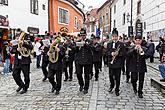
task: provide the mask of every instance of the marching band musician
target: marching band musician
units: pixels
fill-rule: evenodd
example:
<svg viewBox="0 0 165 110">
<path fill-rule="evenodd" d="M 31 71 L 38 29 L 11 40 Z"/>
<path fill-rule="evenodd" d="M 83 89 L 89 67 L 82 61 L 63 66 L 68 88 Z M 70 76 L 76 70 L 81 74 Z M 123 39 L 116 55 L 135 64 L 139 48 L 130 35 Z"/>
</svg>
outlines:
<svg viewBox="0 0 165 110">
<path fill-rule="evenodd" d="M 55 89 L 56 90 L 55 94 L 58 95 L 61 89 L 62 77 L 62 72 L 63 66 L 62 68 L 63 60 L 63 59 L 65 55 L 65 49 L 61 41 L 61 38 L 63 38 L 59 35 L 58 34 L 53 42 L 52 40 L 52 45 L 51 43 L 50 48 L 48 52 L 49 59 L 50 63 L 49 61 L 49 65 L 48 69 L 49 67 L 48 77 L 50 84 L 51 82 L 52 88 L 51 92 L 54 93 Z M 52 53 L 52 57 L 54 57 L 56 58 L 51 60 L 50 55 L 51 56 L 50 53 L 51 55 Z M 52 49 L 55 50 L 56 54 L 53 54 L 52 50 L 51 52 Z M 56 75 L 56 81 L 55 83 L 54 75 Z M 51 61 L 54 60 L 56 61 Z"/>
<path fill-rule="evenodd" d="M 138 37 L 136 36 L 134 41 L 135 43 L 135 45 L 130 48 L 127 53 L 127 55 L 130 59 L 129 68 L 130 73 L 131 71 L 131 81 L 135 95 L 138 92 L 138 94 L 139 98 L 143 98 L 143 91 L 142 93 L 143 88 L 145 73 L 146 71 L 147 73 L 146 61 L 145 61 L 148 57 L 147 53 L 150 53 L 148 52 L 149 50 L 147 48 L 142 46 L 142 37 Z M 139 78 L 139 84 L 138 91 L 137 90 L 137 82 Z"/>
<path fill-rule="evenodd" d="M 100 63 L 102 60 L 101 61 L 102 51 L 102 47 L 99 43 L 100 38 L 98 35 L 97 38 L 94 34 L 93 43 L 92 49 L 93 53 L 93 62 L 95 70 L 95 81 L 98 81 L 99 75 Z"/>
<path fill-rule="evenodd" d="M 122 42 L 118 41 L 118 32 L 116 28 L 114 28 L 112 32 L 112 42 L 108 43 L 107 45 L 109 65 L 109 77 L 111 85 L 110 84 L 109 92 L 113 92 L 112 91 L 116 83 L 116 87 L 115 92 L 116 96 L 119 96 L 120 79 L 121 73 L 121 67 L 122 69 L 124 62 L 123 64 L 124 51 L 125 53 L 124 44 Z M 114 84 L 114 80 L 116 81 Z"/>
<path fill-rule="evenodd" d="M 24 32 L 21 32 L 18 36 L 20 37 L 18 41 L 18 45 L 14 47 L 13 46 L 13 51 L 15 55 L 14 63 L 13 74 L 12 74 L 15 81 L 18 86 L 19 86 L 17 90 L 16 91 L 16 92 L 20 92 L 20 94 L 22 94 L 26 93 L 29 87 L 30 81 L 30 66 L 31 60 L 30 55 L 25 56 L 22 54 L 21 53 L 21 52 L 23 49 L 24 48 L 28 50 L 29 51 L 33 49 L 33 47 L 30 41 L 28 41 L 26 40 L 30 37 L 26 34 L 23 35 L 22 33 Z M 21 71 L 23 72 L 24 76 L 24 82 L 22 81 L 21 77 L 20 73 L 21 75 Z M 19 46 L 19 44 L 22 44 L 22 47 Z M 20 38 L 22 37 L 27 37 L 25 38 Z"/>
<path fill-rule="evenodd" d="M 75 45 L 71 40 L 69 35 L 65 37 L 68 37 L 66 38 L 66 42 L 65 42 L 64 46 L 66 49 L 64 60 L 64 67 L 65 77 L 64 81 L 67 81 L 69 78 L 69 81 L 72 81 L 73 77 L 73 64 L 75 53 Z M 67 69 L 69 66 L 69 77 L 68 74 L 68 70 Z"/>
<path fill-rule="evenodd" d="M 89 80 L 90 82 L 89 76 L 91 68 L 92 62 L 92 50 L 90 45 L 89 42 L 85 42 L 86 40 L 86 31 L 83 27 L 80 32 L 79 41 L 76 42 L 76 52 L 75 50 L 76 54 L 75 59 L 76 68 L 76 72 L 78 80 L 78 82 L 80 86 L 79 91 L 81 92 L 82 90 L 84 94 L 87 94 L 88 93 L 89 85 Z M 84 75 L 85 81 L 84 83 L 82 75 L 83 73 L 83 67 L 84 69 Z"/>
<path fill-rule="evenodd" d="M 129 66 L 130 58 L 126 56 L 125 57 L 126 63 L 125 67 L 126 65 L 126 83 L 129 83 L 130 77 L 130 73 L 128 67 L 129 69 Z M 127 37 L 125 40 L 124 45 L 125 43 L 125 49 L 127 53 L 131 45 L 131 39 Z"/>
<path fill-rule="evenodd" d="M 48 53 L 50 46 L 49 34 L 47 34 L 46 38 L 43 40 L 42 41 L 44 45 L 41 47 L 42 51 L 42 56 L 43 54 L 42 59 L 42 70 L 44 77 L 42 80 L 43 82 L 46 81 L 46 80 L 48 76 L 48 72 L 47 68 L 49 63 L 49 57 L 47 53 Z M 44 44 L 44 42 L 45 42 L 45 43 Z"/>
</svg>

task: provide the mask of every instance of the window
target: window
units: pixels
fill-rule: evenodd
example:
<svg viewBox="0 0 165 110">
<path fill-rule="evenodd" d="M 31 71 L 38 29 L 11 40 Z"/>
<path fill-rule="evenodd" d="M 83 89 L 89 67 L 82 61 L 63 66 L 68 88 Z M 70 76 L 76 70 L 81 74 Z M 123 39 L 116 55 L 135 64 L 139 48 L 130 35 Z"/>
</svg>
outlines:
<svg viewBox="0 0 165 110">
<path fill-rule="evenodd" d="M 146 22 L 144 22 L 144 30 L 146 30 Z"/>
<path fill-rule="evenodd" d="M 5 5 L 9 6 L 8 5 L 8 0 L 0 0 L 0 4 Z"/>
<path fill-rule="evenodd" d="M 116 5 L 114 5 L 114 15 L 116 12 Z"/>
<path fill-rule="evenodd" d="M 103 16 L 103 22 L 105 22 L 105 16 Z"/>
<path fill-rule="evenodd" d="M 137 4 L 137 15 L 140 14 L 141 14 L 141 2 L 140 0 Z"/>
<path fill-rule="evenodd" d="M 31 13 L 34 14 L 38 15 L 38 0 L 31 0 L 31 4 L 30 2 L 31 6 Z"/>
<path fill-rule="evenodd" d="M 68 15 L 68 11 L 64 9 L 60 8 L 59 9 L 59 23 L 63 23 L 68 24 L 68 20 L 69 16 Z"/>
<path fill-rule="evenodd" d="M 43 4 L 42 7 L 43 10 L 45 10 L 45 4 Z"/>
<path fill-rule="evenodd" d="M 114 28 L 116 28 L 116 20 L 114 20 Z"/>
<path fill-rule="evenodd" d="M 126 0 L 123 0 L 124 6 L 126 4 Z"/>
<path fill-rule="evenodd" d="M 75 17 L 74 22 L 74 26 L 76 29 L 78 25 L 78 21 L 76 16 Z"/>
<path fill-rule="evenodd" d="M 102 17 L 100 17 L 100 25 L 102 25 Z"/>
<path fill-rule="evenodd" d="M 126 17 L 125 12 L 123 15 L 123 25 L 125 25 Z"/>
<path fill-rule="evenodd" d="M 106 24 L 108 24 L 109 18 L 109 14 L 107 12 L 106 14 Z"/>
</svg>

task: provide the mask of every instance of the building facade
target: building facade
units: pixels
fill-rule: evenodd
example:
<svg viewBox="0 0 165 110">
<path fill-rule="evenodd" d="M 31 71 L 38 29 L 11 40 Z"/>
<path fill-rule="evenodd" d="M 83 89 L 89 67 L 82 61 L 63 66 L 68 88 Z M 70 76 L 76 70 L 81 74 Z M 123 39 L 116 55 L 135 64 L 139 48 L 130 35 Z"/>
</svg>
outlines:
<svg viewBox="0 0 165 110">
<path fill-rule="evenodd" d="M 111 13 L 109 12 L 111 12 L 110 9 L 110 0 L 107 0 L 98 10 L 98 18 L 99 26 L 98 27 L 100 28 L 101 32 L 101 36 L 104 37 L 108 36 L 111 31 L 111 26 L 110 19 L 111 15 L 110 17 Z"/>
<path fill-rule="evenodd" d="M 76 36 L 79 32 L 81 28 L 82 27 L 83 27 L 84 20 L 85 16 L 82 10 L 83 9 L 81 9 L 76 5 L 78 5 L 77 3 L 79 2 L 72 0 L 50 0 L 50 4 L 49 2 L 50 8 L 49 7 L 50 17 L 50 32 L 53 33 L 59 32 L 64 29 L 66 32 L 67 33 L 71 35 L 75 35 Z"/>
<path fill-rule="evenodd" d="M 45 31 L 48 31 L 48 0 L 0 0 L 0 38 L 0 47 L 2 46 L 2 42 L 7 39 L 8 41 L 9 37 L 13 37 L 9 39 L 12 39 L 14 37 L 15 31 L 18 27 L 19 28 L 28 33 L 33 34 L 38 34 L 42 35 L 45 34 Z"/>
<path fill-rule="evenodd" d="M 88 10 L 85 16 L 86 16 L 85 27 L 86 25 L 87 35 L 87 36 L 89 39 L 92 34 L 96 35 L 96 32 L 98 28 L 98 24 L 97 13 L 98 8 L 94 8 L 96 9 L 91 9 L 89 12 Z"/>
<path fill-rule="evenodd" d="M 165 1 L 161 0 L 150 0 L 146 1 L 142 0 L 132 0 L 133 1 L 132 6 L 132 21 L 133 31 L 134 37 L 136 34 L 136 26 L 137 22 L 138 22 L 142 23 L 142 27 L 143 37 L 145 37 L 147 41 L 147 39 L 151 39 L 155 41 L 156 42 L 158 41 L 159 37 L 164 36 L 165 36 L 165 21 L 164 17 L 165 13 L 165 8 L 163 8 L 165 5 Z M 131 19 L 131 0 L 115 0 L 111 0 L 111 7 L 110 7 L 112 12 L 111 17 L 111 31 L 114 27 L 118 29 L 120 37 L 121 36 L 128 36 L 128 26 L 129 26 L 132 24 L 130 23 Z"/>
</svg>

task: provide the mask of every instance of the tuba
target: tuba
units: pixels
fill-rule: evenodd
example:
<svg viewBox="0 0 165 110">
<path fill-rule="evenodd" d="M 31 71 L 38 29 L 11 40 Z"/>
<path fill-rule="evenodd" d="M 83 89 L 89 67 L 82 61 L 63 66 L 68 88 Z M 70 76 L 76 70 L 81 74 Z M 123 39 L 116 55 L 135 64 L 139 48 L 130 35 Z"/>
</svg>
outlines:
<svg viewBox="0 0 165 110">
<path fill-rule="evenodd" d="M 59 54 L 57 50 L 56 49 L 57 46 L 60 41 L 61 43 L 61 36 L 58 35 L 55 40 L 55 41 L 51 43 L 53 44 L 51 44 L 48 52 L 49 60 L 51 63 L 56 63 L 58 60 Z"/>
<path fill-rule="evenodd" d="M 29 57 L 31 53 L 32 52 L 28 49 L 22 46 L 25 41 L 26 40 L 24 40 L 26 35 L 28 35 L 26 33 L 22 31 L 20 34 L 18 42 L 18 48 L 21 55 L 25 57 Z"/>
</svg>

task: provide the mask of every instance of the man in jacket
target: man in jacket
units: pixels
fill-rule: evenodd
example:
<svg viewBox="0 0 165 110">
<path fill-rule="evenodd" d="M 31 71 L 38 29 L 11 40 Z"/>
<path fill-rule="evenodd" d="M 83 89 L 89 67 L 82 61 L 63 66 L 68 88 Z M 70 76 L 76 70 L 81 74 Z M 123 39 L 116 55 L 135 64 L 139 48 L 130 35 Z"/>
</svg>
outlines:
<svg viewBox="0 0 165 110">
<path fill-rule="evenodd" d="M 145 73 L 146 72 L 147 72 L 146 59 L 146 57 L 147 59 L 149 55 L 147 54 L 149 53 L 147 48 L 143 46 L 142 45 L 142 38 L 140 36 L 136 36 L 134 41 L 135 43 L 135 45 L 131 47 L 127 53 L 127 57 L 131 58 L 130 59 L 129 68 L 130 73 L 131 71 L 131 81 L 135 95 L 138 92 L 138 94 L 139 98 L 143 98 L 143 91 L 142 93 L 143 88 Z M 139 78 L 139 84 L 138 91 L 137 90 L 137 82 Z"/>
<path fill-rule="evenodd" d="M 17 42 L 22 43 L 22 47 L 21 49 L 20 47 L 17 46 L 19 45 L 14 46 L 13 49 L 12 49 L 15 55 L 14 63 L 13 74 L 12 74 L 15 81 L 18 86 L 19 86 L 17 90 L 15 91 L 17 92 L 21 91 L 20 94 L 22 94 L 26 93 L 29 87 L 30 81 L 30 67 L 31 59 L 29 54 L 29 56 L 25 56 L 21 54 L 21 51 L 23 47 L 24 49 L 25 48 L 29 51 L 30 51 L 34 48 L 33 47 L 30 41 L 19 41 Z M 21 78 L 21 77 L 20 73 L 21 75 L 21 71 L 23 72 L 24 76 L 24 83 Z M 25 36 L 29 38 L 29 36 L 27 35 Z"/>
<path fill-rule="evenodd" d="M 87 43 L 86 40 L 86 30 L 82 28 L 80 32 L 80 35 L 78 39 L 79 39 L 76 43 L 76 52 L 75 50 L 76 54 L 75 60 L 76 66 L 76 70 L 78 81 L 80 86 L 79 91 L 83 91 L 85 95 L 86 94 L 88 93 L 90 79 L 89 76 L 91 71 L 92 59 L 92 51 L 91 46 L 88 41 Z M 84 83 L 82 75 L 83 73 L 83 67 L 84 69 L 85 82 Z"/>
<path fill-rule="evenodd" d="M 118 40 L 118 32 L 116 28 L 112 31 L 112 42 L 108 43 L 107 48 L 108 52 L 109 72 L 109 77 L 111 85 L 110 84 L 109 92 L 113 92 L 112 91 L 116 83 L 115 93 L 117 97 L 118 95 L 119 97 L 119 91 L 120 91 L 119 89 L 120 85 L 121 69 L 122 69 L 124 62 L 123 64 L 123 59 L 125 51 L 124 47 L 124 43 L 123 43 L 119 41 Z"/>
</svg>

